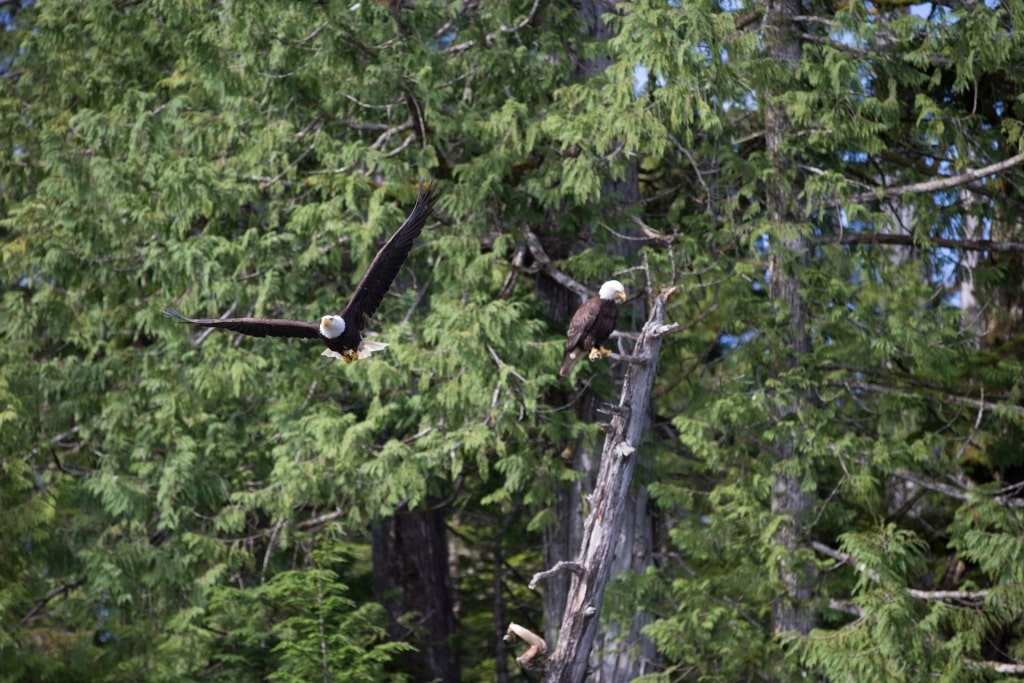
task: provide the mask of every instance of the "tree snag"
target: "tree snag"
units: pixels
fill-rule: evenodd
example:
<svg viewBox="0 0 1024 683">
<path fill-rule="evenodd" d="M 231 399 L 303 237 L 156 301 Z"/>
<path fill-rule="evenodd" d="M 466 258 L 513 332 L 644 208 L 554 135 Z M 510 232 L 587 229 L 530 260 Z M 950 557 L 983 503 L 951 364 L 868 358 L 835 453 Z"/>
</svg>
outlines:
<svg viewBox="0 0 1024 683">
<path fill-rule="evenodd" d="M 577 561 L 562 566 L 572 572 L 572 578 L 563 619 L 555 647 L 548 660 L 544 683 L 566 683 L 583 681 L 586 675 L 590 653 L 598 626 L 598 619 L 605 589 L 610 577 L 613 556 L 633 478 L 638 446 L 646 425 L 647 410 L 656 374 L 656 364 L 662 336 L 678 328 L 677 324 L 664 325 L 665 300 L 672 294 L 670 290 L 658 296 L 634 349 L 633 358 L 626 373 L 618 406 L 612 409 L 595 489 L 590 499 L 590 513 L 585 522 L 582 542 Z"/>
</svg>

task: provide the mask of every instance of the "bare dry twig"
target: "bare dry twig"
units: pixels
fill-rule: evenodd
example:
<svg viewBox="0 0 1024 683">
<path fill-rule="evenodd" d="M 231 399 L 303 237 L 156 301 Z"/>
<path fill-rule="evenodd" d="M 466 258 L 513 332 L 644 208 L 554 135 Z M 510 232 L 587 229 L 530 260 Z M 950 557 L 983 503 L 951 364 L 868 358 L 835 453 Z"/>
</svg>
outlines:
<svg viewBox="0 0 1024 683">
<path fill-rule="evenodd" d="M 517 664 L 526 669 L 537 669 L 543 667 L 543 660 L 538 661 L 538 657 L 543 657 L 547 651 L 546 642 L 539 636 L 522 626 L 510 621 L 504 640 L 509 643 L 514 637 L 518 637 L 529 644 L 529 648 L 516 659 Z"/>
</svg>

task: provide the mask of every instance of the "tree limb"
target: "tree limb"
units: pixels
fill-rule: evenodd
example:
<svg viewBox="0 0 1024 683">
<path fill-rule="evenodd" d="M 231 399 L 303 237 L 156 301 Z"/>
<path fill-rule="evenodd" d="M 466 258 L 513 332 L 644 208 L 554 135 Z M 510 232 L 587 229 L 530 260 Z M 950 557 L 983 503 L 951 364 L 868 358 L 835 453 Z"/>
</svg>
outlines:
<svg viewBox="0 0 1024 683">
<path fill-rule="evenodd" d="M 56 597 L 84 584 L 84 579 L 69 583 L 63 583 L 49 592 L 45 595 L 37 600 L 29 612 L 19 619 L 19 623 L 23 625 L 27 623 L 36 615 L 52 600 Z"/>
<path fill-rule="evenodd" d="M 831 236 L 813 236 L 809 238 L 809 242 L 816 245 L 837 244 L 875 244 L 905 246 L 909 247 L 922 246 L 921 242 L 926 241 L 935 247 L 943 247 L 967 251 L 1012 252 L 1024 252 L 1024 243 L 1018 242 L 1007 242 L 992 240 L 956 239 L 928 236 L 922 239 L 913 235 L 897 234 L 889 234 L 870 231 L 872 232 L 845 232 L 839 235 Z"/>
<path fill-rule="evenodd" d="M 548 578 L 562 571 L 570 571 L 577 575 L 583 572 L 583 567 L 579 562 L 563 561 L 558 562 L 554 566 L 547 570 L 535 573 L 528 586 L 531 590 L 535 590 L 539 582 Z"/>
<path fill-rule="evenodd" d="M 537 235 L 527 228 L 523 231 L 527 246 L 537 264 L 538 268 L 560 284 L 578 294 L 582 301 L 587 299 L 591 294 L 590 290 L 584 285 L 558 270 L 553 266 L 550 258 L 546 253 Z"/>
<path fill-rule="evenodd" d="M 903 469 L 892 472 L 894 476 L 922 487 L 928 490 L 960 500 L 970 500 L 970 490 L 931 479 Z M 1024 499 L 1002 495 L 997 495 L 990 498 L 999 505 L 1011 508 L 1024 508 Z M 980 492 L 976 492 L 977 495 L 985 495 Z"/>
<path fill-rule="evenodd" d="M 905 195 L 935 192 L 967 184 L 980 178 L 994 174 L 1024 163 L 1024 151 L 1011 157 L 987 166 L 975 169 L 966 169 L 957 175 L 945 177 L 917 183 L 888 187 L 881 187 L 874 190 L 857 194 L 841 199 L 835 199 L 825 204 L 829 208 L 837 208 L 849 204 L 867 202 L 888 198 L 901 197 Z"/>
<path fill-rule="evenodd" d="M 989 594 L 988 590 L 972 591 L 930 591 L 911 588 L 907 588 L 907 593 L 910 597 L 927 600 L 953 600 L 969 602 L 978 602 L 984 600 Z M 849 554 L 832 548 L 820 542 L 812 541 L 811 545 L 813 549 L 844 564 L 852 566 L 856 571 L 864 573 L 875 582 L 881 583 L 880 575 Z"/>
<path fill-rule="evenodd" d="M 542 657 L 547 651 L 547 645 L 543 638 L 529 630 L 513 622 L 510 622 L 506 633 L 503 639 L 507 642 L 511 641 L 515 635 L 529 644 L 529 647 L 523 654 L 516 658 L 516 662 L 522 667 L 528 669 L 536 669 L 542 667 L 542 662 L 536 661 L 538 657 Z"/>
<path fill-rule="evenodd" d="M 1024 674 L 1024 663 L 1018 662 L 1004 662 L 986 661 L 966 660 L 966 663 L 973 668 L 984 668 L 993 670 L 994 672 L 1006 674 Z"/>
</svg>

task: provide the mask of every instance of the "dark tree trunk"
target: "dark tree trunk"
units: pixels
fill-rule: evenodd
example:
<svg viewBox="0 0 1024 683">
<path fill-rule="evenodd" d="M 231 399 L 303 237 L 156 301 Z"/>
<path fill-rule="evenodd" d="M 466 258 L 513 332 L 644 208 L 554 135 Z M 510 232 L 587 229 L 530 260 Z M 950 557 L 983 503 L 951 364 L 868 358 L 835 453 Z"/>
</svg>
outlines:
<svg viewBox="0 0 1024 683">
<path fill-rule="evenodd" d="M 792 433 L 774 444 L 775 472 L 771 495 L 771 511 L 783 519 L 773 540 L 781 548 L 779 574 L 783 587 L 783 597 L 773 606 L 772 625 L 774 633 L 795 632 L 805 636 L 815 624 L 810 602 L 814 577 L 811 563 L 798 559 L 800 549 L 806 542 L 808 517 L 814 503 L 804 468 L 792 466 L 799 457 L 797 434 Z M 801 295 L 798 268 L 807 262 L 808 246 L 806 237 L 800 235 L 772 243 L 773 250 L 770 279 L 770 300 L 779 311 L 788 314 L 788 321 L 782 336 L 788 348 L 779 350 L 773 375 L 781 377 L 799 365 L 811 350 L 807 305 Z M 799 195 L 798 188 L 790 186 L 784 178 L 797 160 L 788 157 L 783 143 L 791 125 L 783 107 L 771 94 L 765 104 L 765 132 L 767 153 L 778 172 L 769 179 L 766 196 L 770 220 L 775 227 L 798 225 L 803 222 L 794 209 L 790 198 Z M 801 57 L 801 43 L 794 19 L 800 12 L 800 0 L 780 0 L 767 4 L 765 27 L 767 48 L 772 61 L 788 66 L 788 73 L 795 73 Z M 777 406 L 776 420 L 783 420 L 800 413 L 806 398 L 799 398 Z"/>
<path fill-rule="evenodd" d="M 512 515 L 508 515 L 502 524 L 493 542 L 492 570 L 493 574 L 493 620 L 495 640 L 496 674 L 495 683 L 509 683 L 510 679 L 507 660 L 510 649 L 508 643 L 504 637 L 506 624 L 504 594 L 503 587 L 504 563 L 503 540 Z"/>
<path fill-rule="evenodd" d="M 433 681 L 456 682 L 460 680 L 459 666 L 452 643 L 455 625 L 443 509 L 426 512 L 406 512 L 382 521 L 373 531 L 373 569 L 376 599 L 384 605 L 387 612 L 389 637 L 414 644 L 418 651 L 403 654 L 401 669 L 415 681 Z"/>
</svg>

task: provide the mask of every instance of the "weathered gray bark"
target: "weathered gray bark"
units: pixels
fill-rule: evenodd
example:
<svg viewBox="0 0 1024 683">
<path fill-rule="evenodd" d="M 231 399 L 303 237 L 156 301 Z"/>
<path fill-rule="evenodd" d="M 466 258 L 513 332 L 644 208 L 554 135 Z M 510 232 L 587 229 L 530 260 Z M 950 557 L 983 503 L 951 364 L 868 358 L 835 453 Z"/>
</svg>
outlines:
<svg viewBox="0 0 1024 683">
<path fill-rule="evenodd" d="M 591 680 L 595 683 L 615 683 L 621 681 L 629 681 L 637 677 L 657 670 L 659 658 L 653 642 L 641 634 L 642 628 L 652 621 L 651 613 L 642 611 L 636 613 L 629 622 L 622 624 L 607 620 L 597 634 L 593 648 Z M 641 573 L 650 565 L 656 536 L 654 529 L 654 517 L 649 495 L 645 488 L 639 487 L 631 492 L 624 508 L 622 524 L 614 545 L 615 551 L 612 559 L 611 578 L 630 570 Z"/>
<path fill-rule="evenodd" d="M 583 682 L 587 672 L 592 648 L 599 625 L 599 615 L 606 585 L 612 574 L 614 556 L 627 513 L 627 506 L 636 500 L 630 493 L 637 456 L 636 451 L 647 422 L 647 411 L 656 371 L 656 363 L 663 335 L 676 327 L 664 325 L 664 296 L 659 296 L 635 346 L 634 359 L 626 372 L 618 408 L 609 422 L 595 488 L 590 498 L 590 512 L 584 524 L 582 543 L 576 561 L 572 563 L 570 585 L 556 644 L 549 658 L 544 681 L 548 683 Z"/>
<path fill-rule="evenodd" d="M 811 562 L 798 560 L 798 552 L 806 540 L 806 525 L 815 500 L 805 488 L 809 474 L 792 462 L 799 459 L 797 435 L 791 434 L 774 445 L 775 471 L 771 495 L 771 511 L 783 519 L 773 540 L 780 549 L 778 560 L 784 595 L 773 607 L 772 625 L 774 633 L 795 632 L 806 636 L 814 625 L 814 615 L 810 604 L 813 569 Z M 790 315 L 783 336 L 789 346 L 779 350 L 773 375 L 780 376 L 795 368 L 811 351 L 807 305 L 801 295 L 797 268 L 808 258 L 808 242 L 802 234 L 774 243 L 770 281 L 770 298 L 774 306 Z M 772 97 L 765 103 L 765 133 L 767 154 L 778 171 L 768 182 L 766 199 L 771 222 L 779 227 L 801 223 L 789 198 L 798 194 L 798 188 L 789 187 L 783 179 L 794 160 L 788 157 L 783 143 L 791 125 L 783 106 Z M 776 63 L 787 65 L 791 74 L 796 72 L 801 56 L 800 37 L 793 20 L 800 12 L 800 0 L 781 0 L 766 4 L 765 28 L 768 53 Z M 788 404 L 777 406 L 776 419 L 783 420 L 800 413 L 806 398 L 798 397 Z"/>
<path fill-rule="evenodd" d="M 574 470 L 585 475 L 570 486 L 561 487 L 555 493 L 551 508 L 555 512 L 556 522 L 544 531 L 543 558 L 546 566 L 552 567 L 561 562 L 573 559 L 582 543 L 584 501 L 589 492 L 593 490 L 597 469 L 594 463 L 595 455 L 589 445 L 578 443 L 574 449 L 571 465 Z M 543 597 L 545 624 L 545 640 L 549 643 L 555 643 L 562 620 L 570 586 L 570 577 L 566 572 L 552 575 L 546 582 Z M 586 404 L 580 408 L 593 420 L 597 417 L 592 405 L 596 400 L 592 394 L 583 398 Z M 582 414 L 579 419 L 587 419 Z"/>
</svg>

